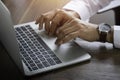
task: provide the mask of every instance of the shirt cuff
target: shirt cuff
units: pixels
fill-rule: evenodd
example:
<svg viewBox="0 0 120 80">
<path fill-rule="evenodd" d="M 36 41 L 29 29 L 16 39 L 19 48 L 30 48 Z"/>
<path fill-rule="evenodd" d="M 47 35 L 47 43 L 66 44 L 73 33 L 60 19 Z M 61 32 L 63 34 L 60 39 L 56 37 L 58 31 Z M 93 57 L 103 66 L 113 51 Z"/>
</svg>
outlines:
<svg viewBox="0 0 120 80">
<path fill-rule="evenodd" d="M 83 1 L 79 1 L 75 0 L 77 1 L 73 0 L 74 1 L 71 0 L 70 2 L 63 7 L 63 9 L 67 9 L 72 10 L 76 12 L 80 15 L 81 20 L 84 20 L 85 21 L 91 17 L 89 16 L 91 16 L 89 11 L 87 7 L 86 8 L 86 3 Z"/>
<path fill-rule="evenodd" d="M 113 40 L 114 44 L 115 49 L 116 48 L 120 48 L 120 34 L 119 36 L 120 32 L 120 26 L 114 26 L 114 39 L 113 37 L 114 41 Z"/>
</svg>

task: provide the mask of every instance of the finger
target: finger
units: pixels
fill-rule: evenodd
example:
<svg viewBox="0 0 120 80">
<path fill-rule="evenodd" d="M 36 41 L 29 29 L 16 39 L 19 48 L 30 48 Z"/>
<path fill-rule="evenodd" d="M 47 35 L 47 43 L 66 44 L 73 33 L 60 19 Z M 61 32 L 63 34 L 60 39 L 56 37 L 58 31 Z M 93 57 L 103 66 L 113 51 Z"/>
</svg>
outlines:
<svg viewBox="0 0 120 80">
<path fill-rule="evenodd" d="M 38 22 L 40 27 L 43 27 L 43 24 L 46 22 L 48 26 L 48 21 L 47 20 L 49 20 L 49 21 L 53 19 L 56 13 L 57 10 L 52 11 L 43 14 L 40 17 L 37 18 L 35 24 L 38 24 Z M 46 21 L 47 21 L 47 22 Z"/>
<path fill-rule="evenodd" d="M 37 19 L 35 24 L 39 24 L 39 29 L 42 29 L 43 28 L 44 20 L 43 16 L 42 15 Z"/>
<path fill-rule="evenodd" d="M 38 17 L 35 22 L 35 24 L 38 24 L 39 22 L 40 17 Z"/>
<path fill-rule="evenodd" d="M 55 34 L 56 30 L 60 24 L 62 19 L 62 15 L 60 14 L 56 14 L 56 15 L 52 20 L 51 27 L 49 33 L 51 35 Z"/>
<path fill-rule="evenodd" d="M 36 24 L 38 24 L 40 22 L 41 18 L 49 16 L 50 20 L 51 19 L 53 18 L 55 14 L 55 10 L 53 11 L 52 11 L 45 13 L 41 15 L 39 15 L 41 16 L 36 19 Z"/>
<path fill-rule="evenodd" d="M 65 24 L 65 25 L 61 27 L 57 30 L 57 36 L 66 36 L 66 35 L 76 31 L 80 29 L 79 28 L 77 24 L 74 24 L 76 23 L 71 20 L 70 20 L 66 23 Z"/>
<path fill-rule="evenodd" d="M 68 29 L 70 26 L 65 25 L 67 26 L 63 26 L 57 30 L 58 34 L 57 32 L 57 37 L 60 38 L 64 37 L 66 34 L 66 30 L 70 30 Z"/>
<path fill-rule="evenodd" d="M 44 14 L 41 14 L 43 15 L 39 15 L 41 16 L 37 18 L 35 24 L 41 23 L 40 22 L 44 16 Z"/>
<path fill-rule="evenodd" d="M 44 17 L 45 29 L 48 34 L 51 26 L 51 23 L 50 23 L 52 19 L 51 15 L 47 15 L 45 16 Z"/>
<path fill-rule="evenodd" d="M 49 31 L 49 35 L 54 35 L 56 32 L 58 25 L 57 23 L 53 22 L 52 21 L 51 26 Z"/>
<path fill-rule="evenodd" d="M 42 15 L 39 23 L 39 29 L 42 29 L 43 27 L 44 21 L 44 17 Z"/>
<path fill-rule="evenodd" d="M 41 25 L 39 23 L 39 31 L 40 30 L 44 28 L 42 27 L 40 27 Z"/>
<path fill-rule="evenodd" d="M 69 35 L 71 33 L 78 31 L 80 29 L 76 26 L 69 27 L 71 26 L 68 27 L 68 28 L 61 30 L 61 31 L 58 36 L 58 37 L 62 37 L 63 35 L 63 37 Z"/>
<path fill-rule="evenodd" d="M 55 43 L 55 44 L 60 45 L 69 41 L 77 37 L 78 37 L 79 33 L 78 31 L 71 33 L 68 35 L 64 37 L 60 38 L 57 39 Z"/>
<path fill-rule="evenodd" d="M 48 34 L 50 27 L 50 22 L 51 21 L 47 20 L 45 22 L 45 29 L 47 33 Z"/>
<path fill-rule="evenodd" d="M 65 22 L 63 26 L 59 27 L 56 32 L 56 35 L 59 35 L 59 33 L 63 32 L 61 31 L 69 27 L 70 26 L 69 23 L 71 20 L 69 20 Z"/>
</svg>

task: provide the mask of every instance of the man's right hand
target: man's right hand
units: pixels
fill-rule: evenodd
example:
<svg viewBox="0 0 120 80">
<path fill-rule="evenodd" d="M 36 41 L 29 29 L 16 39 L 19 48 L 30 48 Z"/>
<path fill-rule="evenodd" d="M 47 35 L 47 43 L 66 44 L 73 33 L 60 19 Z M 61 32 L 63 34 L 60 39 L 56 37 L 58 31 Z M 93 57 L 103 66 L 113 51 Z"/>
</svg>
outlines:
<svg viewBox="0 0 120 80">
<path fill-rule="evenodd" d="M 39 29 L 42 29 L 43 28 L 43 24 L 45 24 L 45 29 L 48 35 L 56 35 L 56 33 L 57 29 L 65 23 L 72 20 L 74 18 L 80 18 L 80 17 L 76 12 L 69 10 L 60 9 L 56 9 L 56 10 L 51 11 L 43 14 L 39 17 L 38 18 L 36 21 L 36 24 L 39 24 Z"/>
</svg>

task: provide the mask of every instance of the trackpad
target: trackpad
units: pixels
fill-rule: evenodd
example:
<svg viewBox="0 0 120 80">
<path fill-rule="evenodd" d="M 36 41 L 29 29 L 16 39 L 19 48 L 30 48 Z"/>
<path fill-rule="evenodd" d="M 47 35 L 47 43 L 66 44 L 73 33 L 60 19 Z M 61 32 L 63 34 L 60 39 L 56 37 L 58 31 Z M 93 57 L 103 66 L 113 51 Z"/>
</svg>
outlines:
<svg viewBox="0 0 120 80">
<path fill-rule="evenodd" d="M 56 38 L 47 36 L 44 31 L 43 31 L 39 33 L 40 36 L 43 40 L 51 49 L 52 50 L 53 50 L 58 57 L 59 57 L 62 62 L 66 62 L 76 60 L 86 56 L 86 53 L 88 56 L 88 53 L 84 51 L 81 47 L 74 42 L 73 41 L 63 44 L 60 46 L 58 46 L 55 44 Z"/>
</svg>

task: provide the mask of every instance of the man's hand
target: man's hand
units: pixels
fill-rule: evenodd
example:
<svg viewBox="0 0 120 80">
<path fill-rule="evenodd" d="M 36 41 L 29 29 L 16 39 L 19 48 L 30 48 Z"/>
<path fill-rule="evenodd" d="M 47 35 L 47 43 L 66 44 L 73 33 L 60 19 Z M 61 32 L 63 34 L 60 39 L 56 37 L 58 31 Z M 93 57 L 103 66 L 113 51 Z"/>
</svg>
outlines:
<svg viewBox="0 0 120 80">
<path fill-rule="evenodd" d="M 98 25 L 93 24 L 82 21 L 76 18 L 72 19 L 72 20 L 67 22 L 62 26 L 58 29 L 56 33 L 57 33 L 57 37 L 56 44 L 60 45 L 71 40 L 76 38 L 77 37 L 81 38 L 88 41 L 95 41 L 99 39 L 99 35 L 97 29 L 97 27 Z"/>
<path fill-rule="evenodd" d="M 41 15 L 36 21 L 36 24 L 39 24 L 39 29 L 42 29 L 43 28 L 43 24 L 45 24 L 45 29 L 48 35 L 55 35 L 56 34 L 56 30 L 66 22 L 73 19 L 74 18 L 80 18 L 78 14 L 77 13 L 73 11 L 60 9 L 56 9 L 56 10 L 51 11 Z"/>
</svg>

